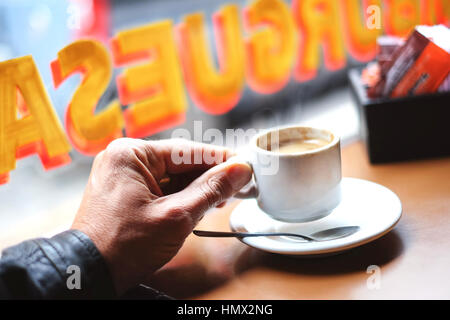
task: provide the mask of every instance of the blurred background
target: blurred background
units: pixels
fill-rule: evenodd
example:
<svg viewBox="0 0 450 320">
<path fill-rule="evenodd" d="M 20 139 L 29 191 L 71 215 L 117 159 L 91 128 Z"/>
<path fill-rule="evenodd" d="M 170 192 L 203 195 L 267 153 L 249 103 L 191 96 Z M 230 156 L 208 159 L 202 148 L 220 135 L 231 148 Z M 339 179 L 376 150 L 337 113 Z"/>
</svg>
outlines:
<svg viewBox="0 0 450 320">
<path fill-rule="evenodd" d="M 54 107 L 62 123 L 65 110 L 80 79 L 80 75 L 73 75 L 57 89 L 53 88 L 50 66 L 50 62 L 55 59 L 58 51 L 78 38 L 93 37 L 105 43 L 118 31 L 168 18 L 179 24 L 184 15 L 198 11 L 204 12 L 211 51 L 215 51 L 211 17 L 224 3 L 236 3 L 243 9 L 249 1 L 199 0 L 42 0 L 1 0 L 0 7 L 0 61 L 31 54 L 34 58 Z M 189 103 L 185 124 L 149 137 L 153 139 L 169 137 L 174 129 L 182 127 L 192 130 L 194 121 L 201 120 L 203 131 L 209 128 L 217 128 L 223 131 L 228 128 L 266 128 L 284 124 L 308 124 L 331 129 L 341 136 L 345 144 L 358 138 L 358 115 L 347 84 L 347 69 L 364 64 L 348 56 L 346 67 L 338 71 L 331 72 L 322 67 L 315 79 L 302 83 L 291 80 L 282 90 L 270 95 L 259 95 L 246 86 L 241 99 L 234 109 L 225 115 L 216 116 L 207 114 L 194 105 L 186 93 Z M 93 158 L 84 156 L 73 149 L 70 154 L 72 161 L 69 165 L 45 172 L 36 154 L 17 161 L 17 168 L 10 173 L 10 182 L 0 186 L 0 245 L 4 247 L 29 237 L 50 235 L 68 227 L 78 207 L 89 173 Z M 122 71 L 115 67 L 113 79 L 97 106 L 99 110 L 117 96 L 114 77 Z"/>
</svg>

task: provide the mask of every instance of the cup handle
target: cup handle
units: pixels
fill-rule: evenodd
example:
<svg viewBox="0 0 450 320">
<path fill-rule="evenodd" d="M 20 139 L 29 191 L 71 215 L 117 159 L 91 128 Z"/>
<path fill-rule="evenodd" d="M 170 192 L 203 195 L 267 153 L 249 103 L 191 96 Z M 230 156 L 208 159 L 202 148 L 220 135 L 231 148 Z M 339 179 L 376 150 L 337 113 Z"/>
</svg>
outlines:
<svg viewBox="0 0 450 320">
<path fill-rule="evenodd" d="M 253 178 L 252 179 L 252 180 L 238 192 L 233 196 L 234 198 L 239 199 L 248 199 L 257 197 L 258 193 L 257 187 L 255 182 Z M 249 157 L 244 154 L 240 154 L 242 155 L 235 156 L 235 161 L 242 161 L 247 163 L 252 169 L 253 171 L 253 167 L 251 161 L 250 162 Z"/>
<path fill-rule="evenodd" d="M 253 180 L 250 183 L 234 195 L 233 197 L 237 199 L 246 199 L 253 198 L 257 197 L 258 193 L 258 191 L 256 185 Z"/>
</svg>

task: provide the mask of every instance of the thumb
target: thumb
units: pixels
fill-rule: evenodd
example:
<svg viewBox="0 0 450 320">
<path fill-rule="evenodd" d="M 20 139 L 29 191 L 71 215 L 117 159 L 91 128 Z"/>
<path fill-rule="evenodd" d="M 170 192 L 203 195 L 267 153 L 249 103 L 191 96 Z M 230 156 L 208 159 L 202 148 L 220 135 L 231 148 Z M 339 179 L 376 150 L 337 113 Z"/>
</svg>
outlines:
<svg viewBox="0 0 450 320">
<path fill-rule="evenodd" d="M 172 200 L 177 201 L 183 205 L 195 221 L 198 221 L 208 209 L 212 208 L 231 197 L 249 182 L 252 176 L 252 169 L 247 163 L 239 162 L 233 159 L 216 166 L 208 170 L 195 180 L 187 187 L 181 191 L 172 195 Z"/>
</svg>

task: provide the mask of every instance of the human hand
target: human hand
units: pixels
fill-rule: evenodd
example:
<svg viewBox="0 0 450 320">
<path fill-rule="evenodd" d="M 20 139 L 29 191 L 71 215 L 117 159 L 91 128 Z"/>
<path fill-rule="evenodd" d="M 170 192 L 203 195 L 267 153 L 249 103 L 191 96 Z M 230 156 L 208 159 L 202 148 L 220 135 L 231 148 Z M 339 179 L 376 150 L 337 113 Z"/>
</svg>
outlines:
<svg viewBox="0 0 450 320">
<path fill-rule="evenodd" d="M 229 161 L 223 162 L 233 155 L 228 149 L 179 139 L 152 141 L 123 138 L 114 141 L 95 158 L 88 183 L 78 212 L 71 228 L 82 231 L 90 237 L 105 259 L 110 269 L 117 293 L 121 294 L 167 263 L 179 250 L 187 237 L 208 209 L 221 205 L 250 181 L 252 173 L 248 164 Z M 181 154 L 186 161 L 179 163 Z"/>
</svg>

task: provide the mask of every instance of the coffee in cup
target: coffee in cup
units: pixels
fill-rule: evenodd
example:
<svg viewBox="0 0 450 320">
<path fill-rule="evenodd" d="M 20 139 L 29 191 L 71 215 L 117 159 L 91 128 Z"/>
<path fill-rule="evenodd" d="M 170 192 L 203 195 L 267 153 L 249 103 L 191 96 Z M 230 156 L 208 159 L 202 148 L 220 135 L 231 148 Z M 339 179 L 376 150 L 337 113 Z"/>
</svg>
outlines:
<svg viewBox="0 0 450 320">
<path fill-rule="evenodd" d="M 289 154 L 308 151 L 320 148 L 330 143 L 328 140 L 319 138 L 307 138 L 305 139 L 298 139 L 281 142 L 277 148 L 272 148 L 271 151 L 284 154 Z"/>
</svg>

